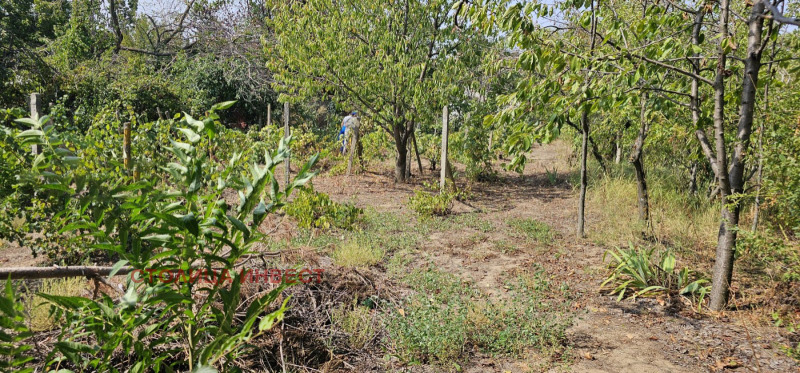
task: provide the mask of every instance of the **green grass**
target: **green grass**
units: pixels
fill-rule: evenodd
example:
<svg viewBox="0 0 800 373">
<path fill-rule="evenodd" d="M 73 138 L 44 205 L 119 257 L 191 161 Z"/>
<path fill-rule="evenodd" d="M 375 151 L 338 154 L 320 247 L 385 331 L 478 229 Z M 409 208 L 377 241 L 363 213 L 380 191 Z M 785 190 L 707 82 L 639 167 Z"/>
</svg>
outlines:
<svg viewBox="0 0 800 373">
<path fill-rule="evenodd" d="M 353 268 L 360 267 L 367 267 L 376 264 L 382 260 L 385 254 L 384 249 L 380 247 L 377 243 L 371 240 L 356 236 L 342 243 L 333 250 L 332 256 L 336 264 L 345 267 Z"/>
<path fill-rule="evenodd" d="M 481 352 L 499 356 L 522 357 L 532 351 L 551 356 L 564 353 L 565 330 L 569 323 L 568 313 L 561 302 L 549 300 L 556 298 L 561 290 L 553 288 L 544 272 L 540 270 L 514 277 L 505 286 L 515 294 L 503 300 L 490 300 L 471 285 L 450 274 L 430 268 L 410 272 L 402 280 L 416 292 L 406 299 L 399 308 L 389 310 L 386 320 L 393 354 L 406 363 L 428 363 L 458 369 L 468 356 L 470 345 L 478 348 Z"/>
<path fill-rule="evenodd" d="M 549 244 L 555 239 L 555 234 L 551 227 L 545 223 L 533 219 L 528 218 L 524 219 L 510 219 L 506 222 L 512 229 L 521 234 L 530 242 L 533 242 L 541 244 Z"/>
</svg>

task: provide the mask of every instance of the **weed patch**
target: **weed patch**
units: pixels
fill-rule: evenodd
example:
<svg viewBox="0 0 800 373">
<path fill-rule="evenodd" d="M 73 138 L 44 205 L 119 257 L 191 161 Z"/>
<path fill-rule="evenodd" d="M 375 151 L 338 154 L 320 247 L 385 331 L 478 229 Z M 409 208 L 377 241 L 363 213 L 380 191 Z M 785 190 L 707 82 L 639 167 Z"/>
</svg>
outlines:
<svg viewBox="0 0 800 373">
<path fill-rule="evenodd" d="M 313 189 L 309 188 L 308 189 L 300 190 L 293 201 L 288 204 L 285 209 L 287 215 L 294 217 L 298 222 L 298 226 L 305 228 L 318 228 L 327 229 L 332 228 L 353 229 L 356 225 L 360 216 L 364 211 L 350 204 L 342 204 L 332 201 L 327 194 L 313 191 Z"/>
<path fill-rule="evenodd" d="M 28 321 L 30 330 L 35 332 L 52 330 L 59 325 L 58 320 L 55 320 L 50 313 L 51 302 L 37 295 L 32 291 L 22 297 L 25 312 L 29 315 Z M 84 278 L 76 277 L 71 278 L 55 279 L 44 279 L 38 288 L 37 292 L 55 296 L 74 297 L 81 296 L 86 288 L 86 282 Z"/>
<path fill-rule="evenodd" d="M 516 292 L 515 296 L 503 301 L 490 301 L 472 286 L 452 275 L 428 268 L 410 273 L 404 280 L 416 293 L 403 302 L 402 309 L 393 310 L 388 315 L 386 322 L 393 351 L 405 363 L 430 363 L 456 367 L 466 359 L 467 352 L 475 348 L 483 352 L 497 355 L 518 357 L 531 350 L 542 352 L 560 351 L 563 347 L 564 335 L 568 322 L 564 317 L 566 310 L 552 305 L 543 294 L 551 289 L 544 274 L 541 270 L 534 275 L 534 279 L 515 278 L 507 286 Z"/>
<path fill-rule="evenodd" d="M 528 241 L 544 244 L 548 244 L 552 242 L 555 236 L 553 229 L 545 223 L 537 221 L 533 219 L 510 219 L 507 223 L 516 231 L 524 235 Z"/>
<path fill-rule="evenodd" d="M 383 249 L 370 240 L 366 240 L 357 236 L 344 242 L 333 251 L 332 256 L 337 264 L 344 267 L 366 267 L 380 262 L 385 253 Z"/>
</svg>

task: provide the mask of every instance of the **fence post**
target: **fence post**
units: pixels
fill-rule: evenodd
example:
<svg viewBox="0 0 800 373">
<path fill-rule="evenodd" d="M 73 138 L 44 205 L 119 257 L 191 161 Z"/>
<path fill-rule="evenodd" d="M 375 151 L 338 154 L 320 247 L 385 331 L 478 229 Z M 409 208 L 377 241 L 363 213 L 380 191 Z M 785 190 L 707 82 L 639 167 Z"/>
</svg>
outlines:
<svg viewBox="0 0 800 373">
<path fill-rule="evenodd" d="M 40 119 L 41 113 L 41 93 L 31 93 L 30 98 L 30 107 L 31 117 L 36 120 Z M 32 155 L 36 156 L 40 153 L 39 144 L 31 145 L 31 149 Z"/>
<path fill-rule="evenodd" d="M 440 185 L 440 189 L 444 190 L 446 184 L 447 172 L 447 168 L 448 134 L 448 124 L 449 121 L 448 108 L 446 104 L 443 108 L 442 138 L 441 151 L 441 168 Z"/>
<path fill-rule="evenodd" d="M 350 129 L 351 134 L 350 143 L 350 152 L 348 162 L 347 172 L 347 176 L 351 175 L 353 160 L 356 153 L 358 149 L 359 133 L 359 127 L 355 127 Z"/>
<path fill-rule="evenodd" d="M 285 101 L 284 106 L 284 114 L 283 112 L 284 120 L 284 138 L 288 138 L 290 136 L 289 117 L 289 103 Z M 290 180 L 290 162 L 291 152 L 286 159 L 284 164 L 285 170 L 285 186 L 288 187 Z"/>
<path fill-rule="evenodd" d="M 128 122 L 124 122 L 123 127 L 123 158 L 124 166 L 127 172 L 130 173 L 131 167 L 131 124 L 128 120 Z"/>
</svg>

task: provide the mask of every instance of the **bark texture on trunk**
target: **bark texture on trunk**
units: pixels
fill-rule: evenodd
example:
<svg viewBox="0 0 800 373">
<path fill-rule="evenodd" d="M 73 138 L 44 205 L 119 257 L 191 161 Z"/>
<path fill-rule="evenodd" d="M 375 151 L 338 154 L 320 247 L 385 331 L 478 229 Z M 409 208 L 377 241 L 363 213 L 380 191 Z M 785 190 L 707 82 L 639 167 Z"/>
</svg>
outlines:
<svg viewBox="0 0 800 373">
<path fill-rule="evenodd" d="M 737 238 L 736 229 L 738 225 L 741 206 L 736 196 L 744 191 L 744 182 L 745 155 L 750 143 L 758 77 L 761 66 L 761 47 L 765 7 L 764 0 L 758 0 L 753 4 L 748 21 L 747 55 L 744 62 L 745 66 L 739 110 L 739 118 L 734 149 L 729 174 L 726 163 L 724 136 L 722 125 L 722 109 L 715 113 L 715 123 L 717 142 L 717 159 L 720 174 L 718 178 L 720 188 L 722 208 L 722 219 L 718 236 L 718 243 L 712 281 L 711 297 L 709 307 L 716 311 L 724 309 L 728 301 L 734 261 L 734 253 Z M 727 35 L 728 7 L 728 0 L 721 0 L 722 15 L 720 21 L 722 35 Z M 720 83 L 718 87 L 715 83 L 715 108 L 719 105 L 724 105 L 723 98 L 719 91 L 724 95 L 724 84 Z M 722 81 L 721 75 L 725 73 L 724 69 L 725 55 L 720 51 L 721 66 L 718 66 L 717 81 Z M 719 115 L 720 123 L 716 123 Z"/>
<path fill-rule="evenodd" d="M 406 140 L 401 138 L 396 140 L 397 155 L 395 166 L 395 181 L 399 183 L 406 183 L 406 165 L 407 161 Z"/>
</svg>

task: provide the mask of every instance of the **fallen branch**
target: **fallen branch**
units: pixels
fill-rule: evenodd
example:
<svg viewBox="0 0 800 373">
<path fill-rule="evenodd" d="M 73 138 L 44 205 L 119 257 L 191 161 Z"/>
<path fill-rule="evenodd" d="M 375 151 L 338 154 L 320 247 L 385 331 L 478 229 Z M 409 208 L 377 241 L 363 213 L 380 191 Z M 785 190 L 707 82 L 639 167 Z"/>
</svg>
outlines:
<svg viewBox="0 0 800 373">
<path fill-rule="evenodd" d="M 77 277 L 88 277 L 107 276 L 112 273 L 113 267 L 93 266 L 69 266 L 65 267 L 22 267 L 0 268 L 0 279 L 33 279 L 54 278 Z M 133 271 L 134 267 L 121 267 L 114 275 L 126 275 Z"/>
</svg>

